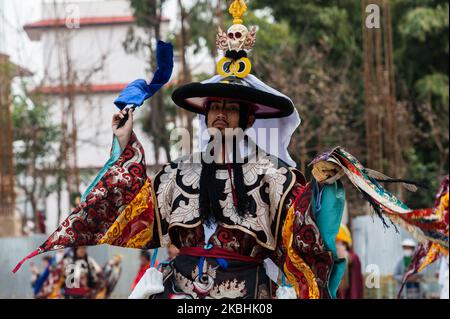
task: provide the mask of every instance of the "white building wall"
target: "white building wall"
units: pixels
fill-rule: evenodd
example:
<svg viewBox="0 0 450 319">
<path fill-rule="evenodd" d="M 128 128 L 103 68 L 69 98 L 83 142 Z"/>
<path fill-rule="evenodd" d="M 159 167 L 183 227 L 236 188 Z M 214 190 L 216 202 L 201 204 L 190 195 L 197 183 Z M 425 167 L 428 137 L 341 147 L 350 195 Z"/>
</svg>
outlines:
<svg viewBox="0 0 450 319">
<path fill-rule="evenodd" d="M 111 26 L 83 26 L 79 29 L 49 29 L 42 33 L 41 39 L 44 49 L 44 62 L 46 73 L 44 80 L 44 86 L 56 86 L 60 81 L 61 76 L 67 76 L 63 46 L 60 39 L 67 39 L 68 48 L 72 69 L 79 84 L 101 85 L 121 83 L 125 84 L 140 78 L 150 80 L 153 75 L 147 71 L 149 57 L 148 53 L 142 52 L 131 54 L 126 53 L 122 45 L 130 25 L 113 25 Z M 108 154 L 111 143 L 111 117 L 117 110 L 113 103 L 119 92 L 112 93 L 100 93 L 78 94 L 74 102 L 78 127 L 78 164 L 81 168 L 102 166 L 105 161 L 105 154 Z M 83 2 L 78 3 L 81 17 L 94 16 L 122 16 L 131 15 L 128 1 L 111 0 L 109 1 Z M 58 123 L 61 119 L 61 113 L 67 101 L 54 95 L 51 99 L 53 106 L 53 120 Z M 144 149 L 148 152 L 152 152 L 151 144 L 148 138 L 141 130 L 140 126 L 136 120 L 135 129 L 143 143 Z M 44 18 L 52 18 L 55 16 L 50 14 L 52 5 L 44 4 Z M 103 55 L 105 58 L 102 68 L 92 74 L 92 68 L 100 66 Z M 139 110 L 135 113 L 137 119 L 144 114 Z M 143 36 L 143 30 L 136 29 L 138 35 Z M 61 4 L 57 12 L 65 12 Z M 153 164 L 149 157 L 148 164 Z"/>
<path fill-rule="evenodd" d="M 117 25 L 85 26 L 81 25 L 79 29 L 59 28 L 49 28 L 41 31 L 40 38 L 43 48 L 44 79 L 42 85 L 46 87 L 57 87 L 61 82 L 61 76 L 66 81 L 67 74 L 65 46 L 66 44 L 72 70 L 70 74 L 78 85 L 96 85 L 127 84 L 139 78 L 150 80 L 153 75 L 147 71 L 149 58 L 149 54 L 145 52 L 140 52 L 133 54 L 126 53 L 122 44 L 131 25 L 127 24 Z M 90 168 L 94 171 L 103 166 L 109 157 L 112 138 L 111 121 L 112 116 L 117 110 L 113 103 L 120 92 L 103 92 L 99 93 L 84 93 L 76 94 L 73 102 L 75 109 L 77 128 L 77 164 L 81 170 Z M 66 2 L 57 4 L 57 9 L 53 9 L 53 3 L 43 3 L 43 19 L 64 18 L 69 14 L 78 12 L 81 18 L 92 17 L 118 17 L 131 16 L 128 0 L 109 0 L 108 1 Z M 139 109 L 135 113 L 135 123 L 134 130 L 142 143 L 147 156 L 147 165 L 155 164 L 152 156 L 153 148 L 150 140 L 146 134 L 142 131 L 139 119 L 144 115 L 143 110 Z M 47 232 L 53 231 L 59 222 L 57 218 L 58 210 L 57 196 L 55 191 L 46 199 L 47 227 Z M 61 123 L 62 112 L 68 105 L 67 99 L 59 95 L 49 95 L 48 99 L 51 104 L 51 121 L 56 124 Z M 63 219 L 70 213 L 69 200 L 69 195 L 63 191 L 61 205 Z M 82 194 L 94 176 L 82 177 L 80 189 Z M 144 36 L 143 29 L 134 28 L 137 35 Z M 103 65 L 93 74 L 92 69 L 100 66 L 101 59 L 104 57 Z M 55 156 L 49 155 L 48 161 L 55 161 Z M 167 159 L 161 158 L 159 163 L 164 163 Z M 174 75 L 178 72 L 175 66 Z"/>
<path fill-rule="evenodd" d="M 140 52 L 132 54 L 127 54 L 124 49 L 122 44 L 125 39 L 129 26 L 127 25 L 116 25 L 112 26 L 83 26 L 79 29 L 51 29 L 42 34 L 41 40 L 44 45 L 44 68 L 46 72 L 44 79 L 44 85 L 55 85 L 59 80 L 62 75 L 64 77 L 76 71 L 75 77 L 78 83 L 87 84 L 86 82 L 95 84 L 127 83 L 139 78 L 148 79 L 149 75 L 147 71 L 149 57 L 148 53 L 144 53 Z M 72 72 L 67 72 L 67 60 L 69 60 L 72 67 Z M 66 44 L 68 48 L 68 58 L 65 56 L 63 48 Z M 96 72 L 91 71 L 98 68 Z"/>
<path fill-rule="evenodd" d="M 129 4 L 129 1 L 119 0 L 108 0 L 86 1 L 72 1 L 68 0 L 64 1 L 44 0 L 43 3 L 43 12 L 42 19 L 52 19 L 69 16 L 69 18 L 78 14 L 82 17 L 103 16 L 124 16 L 132 14 Z"/>
<path fill-rule="evenodd" d="M 113 136 L 111 126 L 111 122 L 112 116 L 117 110 L 112 101 L 116 98 L 116 94 L 111 93 L 109 94 L 97 94 L 89 96 L 89 101 L 82 95 L 77 96 L 74 102 L 76 109 L 76 114 L 78 126 L 78 141 L 77 145 L 78 163 L 78 168 L 83 169 L 92 168 L 94 172 L 103 166 L 109 158 Z M 153 146 L 148 136 L 143 131 L 138 123 L 145 112 L 137 110 L 136 113 L 134 130 L 143 146 L 146 156 L 146 164 L 151 165 L 156 164 L 153 160 Z M 46 200 L 47 216 L 47 228 L 49 231 L 54 230 L 58 223 L 57 218 L 58 205 L 56 193 L 52 193 Z M 69 206 L 69 195 L 63 192 L 62 204 L 63 218 L 67 217 L 71 210 Z M 60 117 L 61 103 L 65 101 L 57 98 L 52 107 L 54 111 L 53 116 L 56 122 Z M 83 193 L 92 180 L 93 176 L 87 176 L 82 182 L 79 190 Z M 159 163 L 164 163 L 167 159 L 161 158 Z M 49 184 L 53 183 L 50 177 Z M 50 161 L 55 159 L 48 158 Z"/>
<path fill-rule="evenodd" d="M 102 167 L 109 157 L 110 149 L 113 135 L 111 126 L 112 116 L 118 111 L 113 102 L 118 95 L 115 93 L 104 93 L 102 94 L 92 94 L 88 96 L 78 95 L 74 100 L 76 119 L 77 117 L 77 129 L 78 141 L 77 145 L 78 161 L 78 165 L 81 169 Z M 156 164 L 152 159 L 153 148 L 149 137 L 142 130 L 140 123 L 142 117 L 144 114 L 143 109 L 135 111 L 135 121 L 134 130 L 142 144 L 147 155 L 147 164 L 150 165 Z M 67 105 L 67 101 L 57 98 L 52 98 L 52 119 L 55 124 L 61 119 L 62 105 Z M 161 163 L 165 162 L 165 158 L 161 158 Z M 144 105 L 142 108 L 149 107 Z M 54 160 L 52 157 L 48 160 Z"/>
</svg>

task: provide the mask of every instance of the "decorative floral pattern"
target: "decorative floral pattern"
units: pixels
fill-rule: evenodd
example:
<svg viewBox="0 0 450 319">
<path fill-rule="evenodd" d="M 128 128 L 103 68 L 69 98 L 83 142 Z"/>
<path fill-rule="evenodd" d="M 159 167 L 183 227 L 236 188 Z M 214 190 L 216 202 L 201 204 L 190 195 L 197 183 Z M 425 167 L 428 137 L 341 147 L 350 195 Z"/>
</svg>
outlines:
<svg viewBox="0 0 450 319">
<path fill-rule="evenodd" d="M 275 163 L 273 159 L 262 158 L 255 162 L 243 163 L 244 181 L 250 197 L 254 202 L 255 217 L 241 218 L 235 210 L 232 195 L 230 177 L 227 169 L 218 169 L 216 176 L 223 184 L 223 197 L 220 201 L 224 216 L 230 221 L 222 224 L 226 228 L 238 229 L 255 237 L 258 243 L 265 248 L 274 250 L 276 246 L 276 239 L 277 235 L 279 221 L 283 199 L 288 193 L 293 183 L 295 177 L 289 168 L 279 163 Z M 185 158 L 165 166 L 161 173 L 157 175 L 155 182 L 158 206 L 164 231 L 168 231 L 171 226 L 191 227 L 200 221 L 199 210 L 199 184 L 201 172 L 201 165 L 193 163 L 194 154 L 190 158 Z"/>
<path fill-rule="evenodd" d="M 148 180 L 145 169 L 145 165 L 144 152 L 140 143 L 133 133 L 128 144 L 117 161 L 104 175 L 97 185 L 93 188 L 90 194 L 86 197 L 86 201 L 76 208 L 39 249 L 42 252 L 67 247 L 76 246 L 97 245 L 108 232 L 111 236 L 114 231 L 118 234 L 116 230 L 110 229 L 119 217 L 126 219 L 126 214 L 131 213 L 125 209 L 135 198 L 140 192 Z M 150 226 L 152 219 L 152 212 L 149 211 L 142 216 L 148 220 L 141 220 L 145 225 Z M 149 203 L 148 194 L 150 190 L 145 193 L 139 202 L 144 202 Z M 116 243 L 122 247 L 123 242 Z M 125 210 L 125 216 L 121 215 Z"/>
</svg>

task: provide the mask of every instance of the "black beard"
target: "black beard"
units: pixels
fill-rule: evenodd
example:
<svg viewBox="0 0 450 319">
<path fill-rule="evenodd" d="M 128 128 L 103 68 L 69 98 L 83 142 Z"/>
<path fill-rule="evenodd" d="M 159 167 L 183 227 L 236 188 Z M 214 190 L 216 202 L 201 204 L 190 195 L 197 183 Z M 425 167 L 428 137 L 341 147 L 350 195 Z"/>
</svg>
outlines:
<svg viewBox="0 0 450 319">
<path fill-rule="evenodd" d="M 199 212 L 201 220 L 208 226 L 212 223 L 222 222 L 226 222 L 220 203 L 220 199 L 223 192 L 223 186 L 216 177 L 218 166 L 216 163 L 207 163 L 202 160 L 202 169 L 200 179 Z M 235 207 L 237 214 L 242 218 L 250 216 L 255 216 L 255 212 L 251 213 L 252 202 L 247 193 L 247 190 L 244 181 L 243 164 L 237 163 L 237 152 L 233 152 L 233 163 L 229 164 L 231 165 L 235 195 L 237 199 L 237 204 Z M 234 138 L 233 145 L 233 149 L 237 150 L 236 146 L 237 144 Z"/>
</svg>

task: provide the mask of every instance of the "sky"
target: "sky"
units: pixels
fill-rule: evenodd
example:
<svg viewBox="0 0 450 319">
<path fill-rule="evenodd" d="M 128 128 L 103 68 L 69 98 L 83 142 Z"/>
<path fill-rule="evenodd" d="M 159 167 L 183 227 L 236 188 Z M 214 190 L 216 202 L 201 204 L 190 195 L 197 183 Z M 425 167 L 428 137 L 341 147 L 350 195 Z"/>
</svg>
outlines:
<svg viewBox="0 0 450 319">
<path fill-rule="evenodd" d="M 42 63 L 41 49 L 40 44 L 30 41 L 22 28 L 22 25 L 34 21 L 39 20 L 41 12 L 41 0 L 24 0 L 20 1 L 8 0 L 0 0 L 0 32 L 3 31 L 0 40 L 0 52 L 8 54 L 11 58 L 12 61 L 26 67 L 31 67 Z"/>
</svg>

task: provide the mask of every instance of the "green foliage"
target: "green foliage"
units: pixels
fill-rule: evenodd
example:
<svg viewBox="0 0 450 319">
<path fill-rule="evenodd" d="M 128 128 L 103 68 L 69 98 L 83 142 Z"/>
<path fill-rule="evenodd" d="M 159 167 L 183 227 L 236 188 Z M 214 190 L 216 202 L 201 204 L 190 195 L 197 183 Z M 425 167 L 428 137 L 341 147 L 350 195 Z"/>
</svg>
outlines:
<svg viewBox="0 0 450 319">
<path fill-rule="evenodd" d="M 253 0 L 249 2 L 250 11 L 245 17 L 245 25 L 258 27 L 257 44 L 251 55 L 254 74 L 294 99 L 303 121 L 302 128 L 293 136 L 292 152 L 298 161 L 302 158 L 311 158 L 316 152 L 337 144 L 343 145 L 364 161 L 365 149 L 364 104 L 362 22 L 364 11 L 359 0 L 285 0 L 281 1 L 263 0 Z M 408 121 L 405 125 L 407 141 L 404 152 L 407 179 L 425 180 L 430 186 L 430 190 L 407 195 L 413 206 L 430 206 L 432 195 L 442 175 L 448 172 L 449 67 L 448 62 L 449 6 L 446 0 L 391 0 L 391 6 L 397 100 L 406 107 Z M 186 9 L 188 14 L 186 24 L 190 44 L 196 53 L 206 48 L 212 56 L 216 56 L 215 37 L 218 25 L 226 29 L 231 23 L 224 0 L 221 8 L 218 0 L 195 0 Z M 152 21 L 147 18 L 155 15 L 159 1 L 130 0 L 140 26 L 152 27 Z M 177 112 L 167 107 L 167 118 L 173 118 Z M 163 98 L 165 106 L 171 104 L 168 93 Z M 206 74 L 199 79 L 207 78 Z"/>
<path fill-rule="evenodd" d="M 198 53 L 201 50 L 206 47 L 212 56 L 216 51 L 216 41 L 217 27 L 219 24 L 219 20 L 217 16 L 217 9 L 219 5 L 218 0 L 197 0 L 191 7 L 185 9 L 188 11 L 186 27 L 189 28 L 189 33 L 194 51 L 194 53 Z M 221 1 L 223 11 L 224 9 L 223 2 Z"/>
<path fill-rule="evenodd" d="M 363 101 L 364 88 L 362 78 L 362 24 L 363 10 L 359 1 L 349 0 L 329 0 L 325 1 L 307 0 L 286 0 L 281 1 L 255 0 L 249 2 L 254 9 L 263 9 L 271 13 L 276 23 L 286 24 L 289 36 L 275 37 L 272 42 L 284 39 L 297 53 L 298 58 L 309 59 L 309 62 L 300 63 L 288 59 L 285 64 L 277 67 L 294 74 L 299 66 L 305 69 L 300 82 L 292 85 L 307 85 L 296 99 L 302 102 L 300 109 L 304 122 L 308 121 L 308 131 L 323 127 L 327 129 L 321 141 L 318 135 L 305 145 L 310 149 L 314 149 L 316 145 L 329 145 L 341 141 L 343 146 L 352 148 L 352 139 L 344 138 L 346 130 L 335 126 L 348 125 L 347 130 L 356 130 L 360 146 L 356 149 L 364 148 Z M 406 178 L 424 180 L 430 185 L 429 191 L 420 191 L 416 194 L 408 195 L 408 199 L 415 205 L 427 207 L 431 205 L 434 192 L 443 174 L 448 173 L 448 165 L 449 69 L 448 62 L 449 6 L 447 0 L 391 0 L 394 58 L 396 72 L 397 100 L 406 106 L 411 122 L 406 125 L 409 146 L 404 152 L 407 169 Z M 265 59 L 269 60 L 273 47 L 282 48 L 279 43 L 271 43 L 271 36 L 259 35 L 255 56 L 266 55 Z M 346 108 L 347 113 L 341 113 L 331 106 L 327 95 L 336 95 L 335 104 Z M 343 85 L 342 90 L 336 91 L 336 87 L 346 81 L 354 90 L 350 93 Z M 346 121 L 328 121 L 337 117 L 348 116 Z M 317 54 L 303 55 L 305 51 L 310 51 L 314 47 Z M 314 107 L 316 103 L 322 103 L 324 111 Z M 256 64 L 259 72 L 260 61 L 256 60 Z M 323 95 L 320 99 L 316 92 Z"/>
<path fill-rule="evenodd" d="M 409 10 L 399 25 L 400 32 L 403 36 L 418 40 L 420 42 L 424 43 L 430 35 L 436 34 L 446 30 L 449 26 L 449 7 L 448 3 L 444 5 L 439 5 L 434 8 L 426 7 L 419 7 Z"/>
<path fill-rule="evenodd" d="M 296 45 L 296 41 L 287 23 L 286 22 L 278 23 L 274 23 L 270 21 L 270 17 L 268 14 L 264 13 L 257 15 L 251 13 L 246 16 L 245 22 L 250 26 L 258 26 L 256 47 L 252 55 L 265 61 L 264 63 L 270 64 L 273 57 L 280 53 L 283 49 L 294 46 Z"/>
<path fill-rule="evenodd" d="M 418 208 L 426 208 L 432 206 L 434 196 L 440 184 L 440 179 L 436 178 L 430 178 L 430 172 L 436 172 L 438 169 L 438 165 L 436 162 L 428 161 L 421 159 L 418 151 L 414 149 L 410 149 L 406 154 L 406 159 L 408 163 L 408 171 L 407 169 L 408 179 L 418 181 L 424 183 L 427 188 L 421 188 L 415 193 L 407 192 L 407 203 L 409 207 Z"/>
<path fill-rule="evenodd" d="M 60 133 L 59 128 L 49 122 L 50 114 L 50 109 L 49 105 L 45 103 L 36 95 L 16 95 L 13 100 L 13 110 L 12 115 L 14 131 L 14 142 L 16 146 L 14 150 L 16 163 L 16 174 L 26 173 L 29 169 L 31 165 L 42 168 L 45 164 L 45 162 L 49 155 L 55 154 L 54 143 L 58 138 Z"/>
<path fill-rule="evenodd" d="M 299 44 L 311 46 L 320 46 L 325 50 L 329 50 L 329 60 L 334 64 L 342 63 L 350 57 L 355 60 L 355 55 L 359 55 L 361 38 L 360 9 L 359 1 L 354 1 L 350 0 L 344 1 L 289 0 L 285 1 L 255 0 L 251 2 L 254 8 L 270 8 L 276 21 L 280 22 L 284 21 L 288 23 Z"/>
<path fill-rule="evenodd" d="M 130 5 L 132 9 L 134 17 L 135 17 L 137 25 L 144 28 L 153 27 L 159 24 L 160 10 L 166 0 L 130 0 Z"/>
<path fill-rule="evenodd" d="M 44 101 L 39 94 L 31 93 L 27 92 L 25 83 L 22 83 L 22 88 L 21 93 L 14 96 L 12 114 L 15 164 L 16 182 L 16 186 L 20 188 L 25 196 L 25 202 L 30 205 L 34 220 L 37 218 L 38 206 L 39 201 L 45 201 L 49 194 L 53 193 L 57 188 L 56 183 L 46 181 L 45 169 L 55 169 L 54 162 L 48 159 L 57 157 L 56 145 L 60 140 L 60 127 L 50 122 L 51 114 L 50 105 Z M 26 220 L 26 211 L 24 217 Z"/>
<path fill-rule="evenodd" d="M 434 101 L 433 105 L 445 106 L 440 110 L 446 112 L 448 117 L 449 93 L 449 76 L 441 73 L 432 73 L 434 74 L 427 75 L 420 79 L 416 82 L 415 89 L 417 93 L 418 100 L 423 101 L 427 101 L 432 100 Z"/>
<path fill-rule="evenodd" d="M 136 31 L 134 27 L 129 28 L 125 39 L 122 44 L 126 52 L 133 53 L 149 48 L 152 54 L 155 49 L 156 45 L 155 46 L 156 41 L 152 41 L 155 37 L 160 39 L 160 29 L 162 12 L 162 8 L 166 0 L 130 0 L 130 6 L 137 26 L 144 30 L 145 36 L 141 37 L 136 35 Z"/>
<path fill-rule="evenodd" d="M 448 57 L 449 51 L 448 44 L 449 24 L 448 20 L 449 6 L 447 1 L 439 0 L 424 0 L 420 1 L 396 0 L 393 4 L 393 9 L 395 61 L 397 76 L 398 99 L 407 102 L 412 121 L 412 132 L 410 132 L 411 151 L 406 152 L 407 177 L 426 180 L 430 187 L 428 191 L 421 190 L 416 194 L 409 194 L 408 199 L 417 206 L 428 207 L 432 202 L 433 194 L 436 190 L 443 175 L 448 174 L 449 124 L 449 81 L 448 76 L 449 70 Z"/>
<path fill-rule="evenodd" d="M 130 4 L 136 23 L 144 32 L 145 36 L 137 36 L 134 27 L 130 27 L 125 40 L 123 46 L 127 52 L 144 52 L 149 55 L 148 60 L 148 72 L 154 72 L 156 69 L 156 43 L 155 39 L 162 40 L 161 27 L 162 8 L 166 0 L 131 0 Z M 168 147 L 168 133 L 167 124 L 170 120 L 166 112 L 170 112 L 169 107 L 172 104 L 167 102 L 167 97 L 164 97 L 163 92 L 158 92 L 151 100 L 146 102 L 146 106 L 141 108 L 143 115 L 141 122 L 143 129 L 149 136 L 153 144 L 155 161 L 159 161 L 159 151 L 162 147 L 168 158 L 170 159 Z"/>
</svg>

